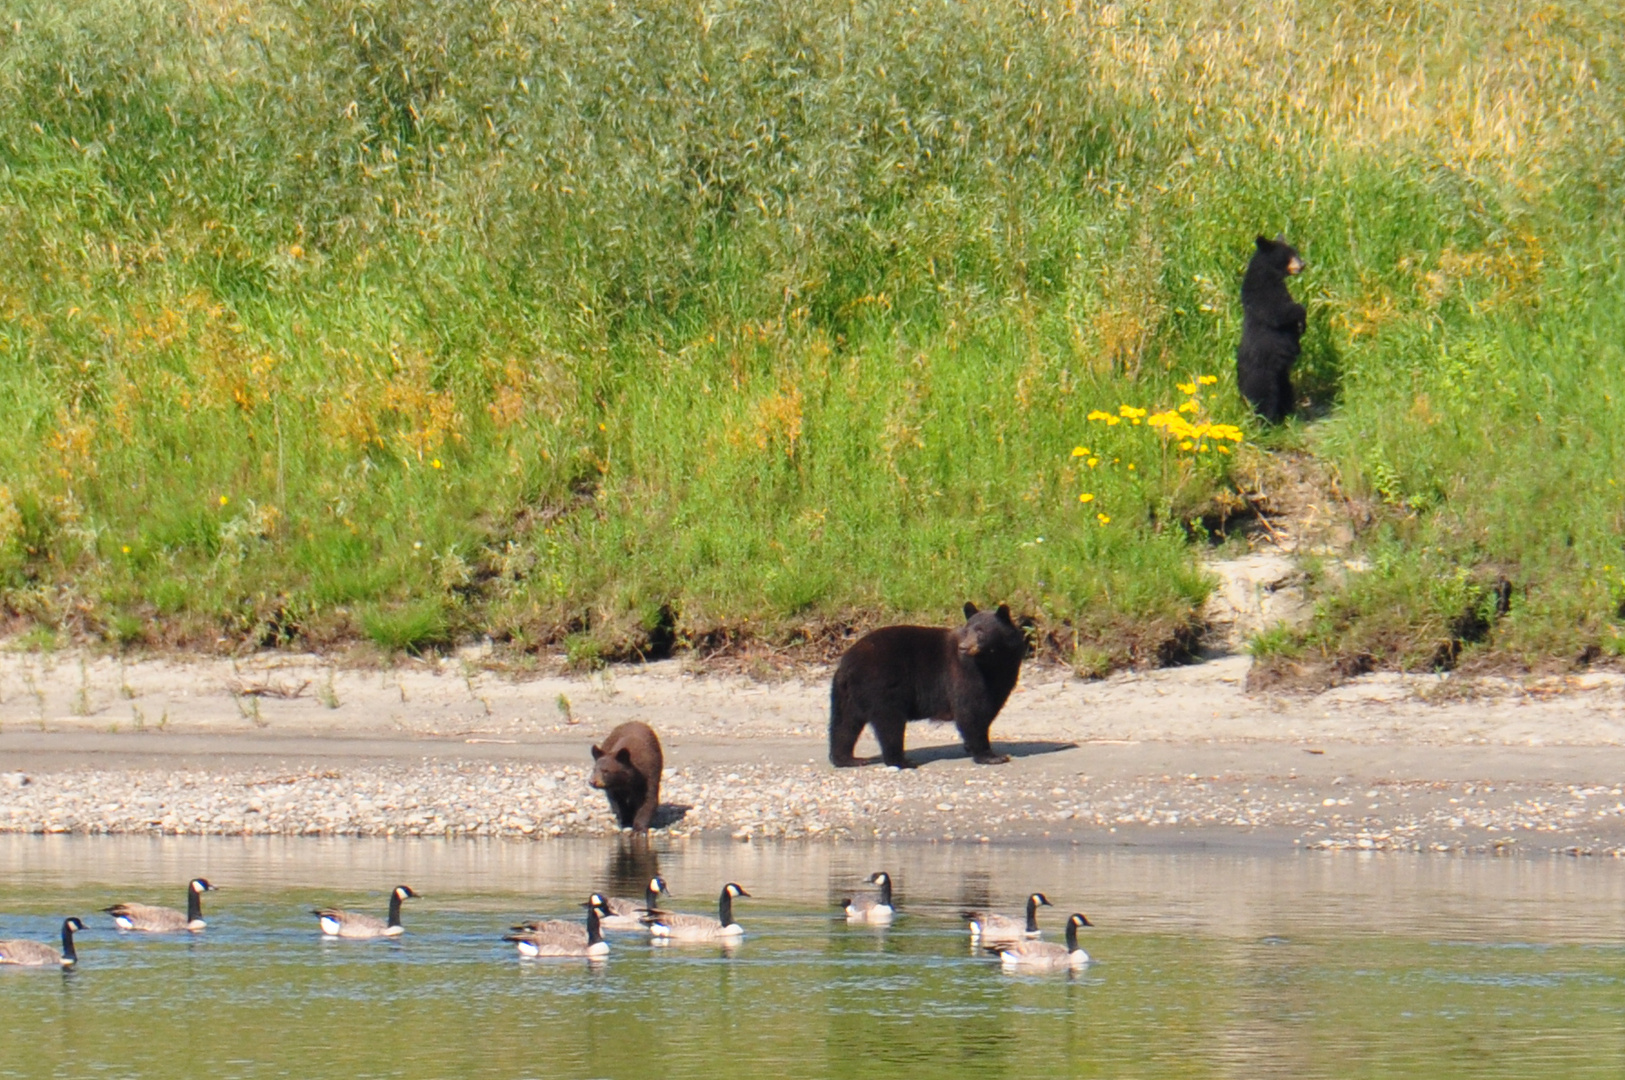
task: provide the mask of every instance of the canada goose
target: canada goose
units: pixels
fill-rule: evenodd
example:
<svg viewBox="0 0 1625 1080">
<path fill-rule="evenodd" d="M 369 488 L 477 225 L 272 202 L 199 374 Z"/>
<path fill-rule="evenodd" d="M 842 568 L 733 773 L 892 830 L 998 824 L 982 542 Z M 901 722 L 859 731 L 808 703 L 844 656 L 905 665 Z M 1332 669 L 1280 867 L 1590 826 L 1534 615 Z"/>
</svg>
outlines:
<svg viewBox="0 0 1625 1080">
<path fill-rule="evenodd" d="M 161 933 L 194 932 L 203 930 L 206 925 L 201 913 L 201 893 L 216 889 L 206 879 L 196 878 L 188 884 L 186 914 L 172 908 L 130 903 L 116 904 L 102 910 L 112 917 L 117 928 L 122 931 L 137 931 Z"/>
<path fill-rule="evenodd" d="M 892 883 L 888 873 L 881 871 L 871 875 L 868 881 L 879 888 L 878 896 L 861 896 L 844 899 L 842 905 L 848 922 L 879 924 L 890 924 L 894 911 L 892 903 Z"/>
<path fill-rule="evenodd" d="M 514 943 L 520 956 L 528 958 L 547 957 L 579 957 L 592 959 L 606 957 L 610 948 L 601 935 L 601 916 L 605 898 L 594 893 L 584 905 L 587 910 L 584 935 L 581 927 L 575 924 L 566 924 L 574 933 L 573 937 L 557 936 L 544 932 L 518 932 L 505 935 L 503 940 Z"/>
<path fill-rule="evenodd" d="M 562 919 L 534 920 L 512 926 L 511 931 L 526 938 L 544 938 L 571 943 L 588 941 L 588 936 L 584 924 Z M 597 909 L 601 926 L 607 902 L 601 894 L 594 892 L 582 906 L 589 909 Z"/>
<path fill-rule="evenodd" d="M 1074 913 L 1067 921 L 1064 945 L 1039 941 L 1024 941 L 1001 946 L 988 946 L 989 952 L 998 952 L 1004 968 L 1014 970 L 1053 970 L 1081 968 L 1091 962 L 1087 952 L 1077 945 L 1077 931 L 1080 926 L 1093 926 L 1082 913 Z"/>
<path fill-rule="evenodd" d="M 359 939 L 397 936 L 405 932 L 400 920 L 402 902 L 406 899 L 420 897 L 409 887 L 401 884 L 392 891 L 387 922 L 369 915 L 333 908 L 313 909 L 312 913 L 319 919 L 322 933 L 326 936 Z"/>
<path fill-rule="evenodd" d="M 719 898 L 717 918 L 692 914 L 674 913 L 656 909 L 650 910 L 643 918 L 653 938 L 687 942 L 724 941 L 737 940 L 743 936 L 744 929 L 733 920 L 732 901 L 736 898 L 751 896 L 740 885 L 730 882 L 723 889 Z"/>
<path fill-rule="evenodd" d="M 61 934 L 62 947 L 60 951 L 49 945 L 30 940 L 0 940 L 0 964 L 38 967 L 47 966 L 73 967 L 77 961 L 73 934 L 86 928 L 78 917 L 69 917 L 62 923 Z"/>
<path fill-rule="evenodd" d="M 969 920 L 970 932 L 973 942 L 978 940 L 987 945 L 1019 941 L 1025 938 L 1038 938 L 1041 934 L 1036 921 L 1037 906 L 1052 906 L 1049 900 L 1041 893 L 1032 893 L 1027 900 L 1025 925 L 1017 919 L 995 913 L 980 911 L 963 913 L 963 917 Z"/>
<path fill-rule="evenodd" d="M 662 877 L 654 876 L 647 885 L 646 896 L 642 902 L 618 897 L 609 897 L 606 902 L 606 914 L 601 919 L 601 926 L 607 930 L 642 930 L 646 928 L 643 919 L 644 914 L 656 908 L 659 896 L 663 893 L 670 895 Z"/>
</svg>

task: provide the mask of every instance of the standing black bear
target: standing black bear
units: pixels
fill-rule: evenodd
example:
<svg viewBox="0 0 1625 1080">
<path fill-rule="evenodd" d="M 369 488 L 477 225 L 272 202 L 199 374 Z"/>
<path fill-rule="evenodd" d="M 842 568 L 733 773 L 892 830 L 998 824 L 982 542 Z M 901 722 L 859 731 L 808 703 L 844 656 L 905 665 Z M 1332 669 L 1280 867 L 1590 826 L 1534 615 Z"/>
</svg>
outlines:
<svg viewBox="0 0 1625 1080">
<path fill-rule="evenodd" d="M 886 765 L 901 768 L 914 767 L 904 755 L 904 734 L 907 721 L 925 719 L 954 722 L 970 755 L 980 764 L 999 764 L 1010 759 L 992 751 L 988 729 L 1015 686 L 1027 647 L 1024 632 L 1012 622 L 1008 607 L 1001 604 L 995 613 L 979 612 L 973 603 L 965 603 L 966 624 L 950 629 L 906 625 L 883 627 L 864 636 L 847 651 L 838 665 L 831 687 L 830 759 L 837 768 L 861 764 L 852 754 L 864 726 L 872 726 Z"/>
<path fill-rule="evenodd" d="M 1295 401 L 1289 372 L 1300 354 L 1300 338 L 1306 329 L 1306 309 L 1292 298 L 1286 286 L 1286 277 L 1300 273 L 1304 265 L 1296 250 L 1280 235 L 1273 242 L 1260 234 L 1242 284 L 1243 329 L 1237 355 L 1238 387 L 1260 416 L 1272 423 L 1279 423 L 1292 409 Z"/>
</svg>

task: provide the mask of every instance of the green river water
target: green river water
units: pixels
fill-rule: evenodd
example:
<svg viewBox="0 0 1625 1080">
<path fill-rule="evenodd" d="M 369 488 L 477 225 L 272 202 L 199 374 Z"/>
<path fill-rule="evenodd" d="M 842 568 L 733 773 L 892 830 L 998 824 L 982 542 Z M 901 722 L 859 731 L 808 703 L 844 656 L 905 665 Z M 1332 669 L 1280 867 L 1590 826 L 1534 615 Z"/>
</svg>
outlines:
<svg viewBox="0 0 1625 1080">
<path fill-rule="evenodd" d="M 615 840 L 547 843 L 0 837 L 0 936 L 53 940 L 64 915 L 86 919 L 77 971 L 0 969 L 0 1077 L 534 1077 L 681 1080 L 691 1077 L 1532 1077 L 1625 1075 L 1625 865 L 1599 861 L 912 844 L 866 845 L 688 843 L 652 852 Z M 615 937 L 608 963 L 520 961 L 499 937 L 508 923 L 538 914 L 579 915 L 579 901 L 594 888 L 629 896 L 657 868 L 676 893 L 672 908 L 712 913 L 720 884 L 736 879 L 754 895 L 736 908 L 749 936 L 730 956 L 715 947 L 654 948 L 636 937 Z M 1097 924 L 1083 939 L 1096 962 L 1079 975 L 1012 976 L 971 950 L 958 910 L 989 903 L 1014 914 L 1029 890 L 1047 892 L 1046 937 L 1057 941 L 1067 912 L 1082 910 Z M 205 897 L 209 929 L 195 938 L 118 934 L 98 909 L 124 899 L 180 906 L 184 881 L 198 874 L 224 888 Z M 382 914 L 389 888 L 403 882 L 426 895 L 406 907 L 404 938 L 390 942 L 323 942 L 307 909 L 334 902 Z M 891 929 L 850 928 L 834 916 L 834 903 L 881 867 L 895 876 L 901 913 Z"/>
</svg>

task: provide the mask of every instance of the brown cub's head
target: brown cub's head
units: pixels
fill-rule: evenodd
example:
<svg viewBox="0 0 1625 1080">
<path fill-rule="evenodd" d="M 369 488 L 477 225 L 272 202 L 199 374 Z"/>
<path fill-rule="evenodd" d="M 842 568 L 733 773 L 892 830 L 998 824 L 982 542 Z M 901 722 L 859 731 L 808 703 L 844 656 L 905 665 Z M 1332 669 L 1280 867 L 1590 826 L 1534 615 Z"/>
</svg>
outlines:
<svg viewBox="0 0 1625 1080">
<path fill-rule="evenodd" d="M 1027 646 L 1025 633 L 1013 622 L 1008 606 L 1001 604 L 995 612 L 980 612 L 973 603 L 967 602 L 964 606 L 967 622 L 955 631 L 960 652 L 967 655 L 1019 659 L 1025 656 Z"/>
<path fill-rule="evenodd" d="M 633 765 L 630 750 L 624 746 L 612 754 L 608 754 L 600 747 L 595 745 L 590 749 L 595 763 L 589 782 L 590 786 L 596 789 L 605 789 L 629 784 L 639 775 Z"/>
</svg>

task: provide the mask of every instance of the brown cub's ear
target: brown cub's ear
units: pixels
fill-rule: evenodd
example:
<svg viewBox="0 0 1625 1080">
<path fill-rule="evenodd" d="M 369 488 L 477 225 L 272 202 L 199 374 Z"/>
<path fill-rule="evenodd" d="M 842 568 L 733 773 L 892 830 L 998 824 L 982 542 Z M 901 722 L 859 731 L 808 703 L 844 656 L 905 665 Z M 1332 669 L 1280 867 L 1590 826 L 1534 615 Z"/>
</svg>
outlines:
<svg viewBox="0 0 1625 1080">
<path fill-rule="evenodd" d="M 1004 623 L 1013 625 L 1010 610 L 1007 604 L 1000 604 L 995 615 Z"/>
<path fill-rule="evenodd" d="M 604 756 L 604 752 L 598 745 L 593 745 L 591 748 L 591 755 L 594 760 L 596 760 Z"/>
<path fill-rule="evenodd" d="M 974 603 L 967 601 L 964 605 L 964 613 L 967 620 L 977 614 L 978 610 Z"/>
<path fill-rule="evenodd" d="M 615 753 L 615 759 L 622 764 L 629 766 L 633 763 L 629 748 L 623 747 Z"/>
</svg>

